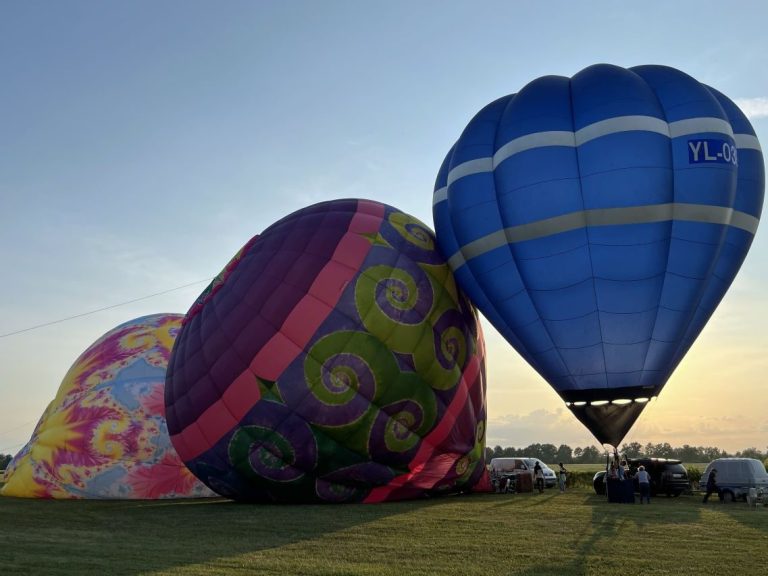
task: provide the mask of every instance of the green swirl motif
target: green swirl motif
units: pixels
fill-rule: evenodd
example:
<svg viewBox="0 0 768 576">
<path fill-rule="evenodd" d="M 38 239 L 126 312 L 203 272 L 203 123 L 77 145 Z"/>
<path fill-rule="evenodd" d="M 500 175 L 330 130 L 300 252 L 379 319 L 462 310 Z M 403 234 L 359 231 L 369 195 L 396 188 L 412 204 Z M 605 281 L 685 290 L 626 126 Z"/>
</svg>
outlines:
<svg viewBox="0 0 768 576">
<path fill-rule="evenodd" d="M 445 312 L 458 312 L 458 308 L 451 294 L 419 265 L 413 265 L 421 277 L 415 278 L 411 270 L 382 265 L 375 265 L 363 270 L 358 277 L 355 287 L 355 298 L 357 310 L 367 330 L 393 351 L 411 355 L 417 373 L 434 388 L 443 390 L 452 388 L 460 379 L 462 366 L 471 350 L 461 329 L 454 324 L 443 326 L 441 319 L 446 317 Z M 390 289 L 394 284 L 399 289 L 393 293 Z M 438 356 L 452 360 L 440 362 Z M 404 298 L 402 289 L 408 290 Z M 429 270 L 435 266 L 426 266 Z"/>
<path fill-rule="evenodd" d="M 340 331 L 326 335 L 313 345 L 304 361 L 304 374 L 309 393 L 303 397 L 297 411 L 327 438 L 331 438 L 358 454 L 368 454 L 372 435 L 377 422 L 386 422 L 385 441 L 389 450 L 399 453 L 408 450 L 433 428 L 437 414 L 437 407 L 433 392 L 416 373 L 401 370 L 391 350 L 374 335 L 355 331 Z M 405 405 L 393 418 L 382 411 L 382 407 Z M 418 406 L 418 418 L 415 418 L 411 406 Z"/>
<path fill-rule="evenodd" d="M 423 223 L 417 219 L 402 212 L 392 212 L 389 217 L 389 222 L 398 233 L 406 240 L 424 250 L 431 251 L 435 251 L 435 243 L 433 235 Z"/>
<path fill-rule="evenodd" d="M 290 441 L 274 430 L 259 426 L 252 425 L 239 428 L 234 434 L 230 441 L 229 448 L 229 460 L 239 473 L 248 478 L 258 481 L 267 480 L 281 482 L 289 482 L 301 479 L 304 475 L 303 471 L 290 465 L 296 461 L 296 453 Z"/>
</svg>

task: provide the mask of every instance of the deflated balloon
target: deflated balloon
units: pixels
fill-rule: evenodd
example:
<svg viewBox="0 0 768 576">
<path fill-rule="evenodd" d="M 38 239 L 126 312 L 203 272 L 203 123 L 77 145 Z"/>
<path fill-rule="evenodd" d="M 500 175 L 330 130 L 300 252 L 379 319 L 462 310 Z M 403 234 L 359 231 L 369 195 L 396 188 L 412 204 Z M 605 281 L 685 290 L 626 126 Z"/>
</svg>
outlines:
<svg viewBox="0 0 768 576">
<path fill-rule="evenodd" d="M 419 221 L 389 206 L 366 200 L 340 200 L 314 205 L 287 216 L 250 241 L 199 298 L 187 315 L 170 360 L 165 397 L 171 438 L 183 460 L 197 476 L 218 493 L 238 500 L 300 502 L 384 501 L 471 489 L 484 473 L 485 388 L 483 343 L 474 309 L 456 287 L 450 270 L 435 248 L 433 234 Z"/>
<path fill-rule="evenodd" d="M 101 337 L 79 357 L 64 378 L 56 396 L 42 415 L 29 442 L 14 458 L 7 469 L 2 495 L 35 498 L 87 498 L 144 499 L 216 496 L 187 470 L 172 447 L 165 422 L 163 397 L 166 370 L 171 348 L 181 325 L 182 315 L 157 314 L 136 319 L 121 325 Z"/>
<path fill-rule="evenodd" d="M 658 394 L 719 303 L 739 269 L 757 229 L 763 203 L 764 171 L 761 147 L 748 120 L 730 99 L 681 72 L 665 66 L 641 66 L 628 69 L 602 64 L 587 68 L 571 78 L 552 76 L 535 79 L 516 94 L 506 96 L 484 107 L 471 121 L 445 159 L 436 182 L 433 209 L 438 243 L 465 292 L 505 338 L 552 386 L 599 441 L 617 446 L 643 409 L 644 401 Z"/>
</svg>

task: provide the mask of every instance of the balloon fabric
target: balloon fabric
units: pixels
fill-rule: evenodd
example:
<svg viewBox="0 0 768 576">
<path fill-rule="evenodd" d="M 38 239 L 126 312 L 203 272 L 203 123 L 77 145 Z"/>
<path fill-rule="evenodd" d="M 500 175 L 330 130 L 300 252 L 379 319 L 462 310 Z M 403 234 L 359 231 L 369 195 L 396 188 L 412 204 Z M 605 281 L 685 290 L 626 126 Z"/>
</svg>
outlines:
<svg viewBox="0 0 768 576">
<path fill-rule="evenodd" d="M 627 68 L 598 63 L 571 77 L 545 76 L 486 106 L 472 119 L 446 157 L 436 180 L 433 210 L 438 245 L 468 296 L 524 359 L 549 382 L 574 413 L 602 443 L 618 445 L 650 399 L 657 396 L 718 305 L 743 262 L 757 228 L 763 203 L 764 167 L 760 144 L 747 118 L 729 98 L 674 68 L 652 65 Z"/>
<path fill-rule="evenodd" d="M 18 497 L 66 499 L 154 499 L 216 496 L 187 469 L 171 445 L 164 416 L 165 373 L 173 342 L 181 327 L 182 316 L 175 314 L 157 314 L 131 320 L 106 333 L 81 355 L 66 374 L 56 396 L 40 418 L 31 439 L 13 459 L 6 472 L 2 495 Z"/>
<path fill-rule="evenodd" d="M 237 500 L 272 502 L 377 502 L 468 490 L 484 477 L 485 406 L 484 347 L 475 310 L 457 288 L 445 260 L 437 253 L 432 232 L 417 220 L 385 204 L 356 199 L 331 201 L 304 208 L 280 220 L 246 244 L 192 306 L 172 353 L 165 395 L 171 440 L 190 469 L 217 493 Z"/>
</svg>

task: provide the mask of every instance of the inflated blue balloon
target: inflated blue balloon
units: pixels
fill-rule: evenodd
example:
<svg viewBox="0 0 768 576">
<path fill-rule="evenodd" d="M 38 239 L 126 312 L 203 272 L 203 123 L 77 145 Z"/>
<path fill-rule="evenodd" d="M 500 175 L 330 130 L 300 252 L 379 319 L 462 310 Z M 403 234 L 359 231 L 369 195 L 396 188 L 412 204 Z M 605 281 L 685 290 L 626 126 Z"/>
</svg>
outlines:
<svg viewBox="0 0 768 576">
<path fill-rule="evenodd" d="M 757 228 L 763 204 L 764 164 L 760 145 L 748 120 L 730 99 L 676 69 L 662 66 L 619 67 L 599 63 L 571 77 L 547 76 L 532 81 L 516 94 L 503 97 L 482 109 L 471 121 L 445 159 L 436 182 L 433 211 L 438 242 L 464 290 L 495 327 L 552 386 L 600 442 L 617 446 L 651 397 L 656 397 L 715 309 L 741 266 Z"/>
</svg>

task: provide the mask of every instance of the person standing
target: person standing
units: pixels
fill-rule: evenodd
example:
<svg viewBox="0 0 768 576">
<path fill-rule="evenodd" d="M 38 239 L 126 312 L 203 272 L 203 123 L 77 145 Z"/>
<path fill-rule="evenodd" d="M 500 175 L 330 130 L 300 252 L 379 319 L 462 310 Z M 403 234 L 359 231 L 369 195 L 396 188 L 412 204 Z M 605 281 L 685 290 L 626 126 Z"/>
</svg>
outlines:
<svg viewBox="0 0 768 576">
<path fill-rule="evenodd" d="M 566 489 L 567 471 L 562 462 L 559 462 L 559 482 L 560 492 L 563 493 Z"/>
<path fill-rule="evenodd" d="M 722 502 L 722 495 L 717 484 L 716 475 L 717 477 L 717 469 L 713 468 L 709 474 L 706 485 L 706 493 L 703 499 L 702 503 L 707 503 L 709 496 L 713 493 L 717 493 Z"/>
<path fill-rule="evenodd" d="M 643 504 L 644 497 L 649 505 L 650 503 L 650 475 L 642 464 L 638 469 L 636 476 L 639 485 L 640 497 L 640 503 Z"/>
<path fill-rule="evenodd" d="M 537 460 L 534 467 L 534 477 L 536 485 L 539 491 L 539 493 L 543 493 L 544 489 L 544 479 L 543 470 L 539 462 Z"/>
</svg>

